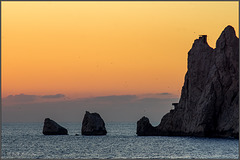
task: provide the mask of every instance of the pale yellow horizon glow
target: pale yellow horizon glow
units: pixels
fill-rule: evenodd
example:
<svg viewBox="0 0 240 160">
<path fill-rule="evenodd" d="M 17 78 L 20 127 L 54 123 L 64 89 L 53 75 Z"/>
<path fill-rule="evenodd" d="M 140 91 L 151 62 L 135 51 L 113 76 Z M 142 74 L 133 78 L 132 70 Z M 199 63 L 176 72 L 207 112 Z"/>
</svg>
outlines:
<svg viewBox="0 0 240 160">
<path fill-rule="evenodd" d="M 215 49 L 216 40 L 227 25 L 231 25 L 235 28 L 237 36 L 239 35 L 239 25 L 238 2 L 225 2 L 221 1 L 207 2 L 119 2 L 68 2 L 2 2 L 2 97 L 24 93 L 25 94 L 43 95 L 61 93 L 73 97 L 80 97 L 133 94 L 156 93 L 168 92 L 179 96 L 187 68 L 187 54 L 198 35 L 204 34 L 208 35 L 208 44 Z"/>
</svg>

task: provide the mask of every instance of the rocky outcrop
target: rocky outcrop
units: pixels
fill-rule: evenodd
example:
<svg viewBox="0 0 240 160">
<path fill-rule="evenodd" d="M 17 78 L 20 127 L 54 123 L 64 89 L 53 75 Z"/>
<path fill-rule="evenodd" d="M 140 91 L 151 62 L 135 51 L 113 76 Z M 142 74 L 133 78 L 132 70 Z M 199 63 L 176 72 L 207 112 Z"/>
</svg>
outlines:
<svg viewBox="0 0 240 160">
<path fill-rule="evenodd" d="M 44 122 L 44 124 L 42 133 L 45 135 L 68 135 L 68 133 L 67 129 L 66 129 L 58 124 L 54 121 L 49 118 L 46 118 Z"/>
<path fill-rule="evenodd" d="M 234 28 L 231 26 L 227 26 L 221 34 L 217 41 L 215 50 L 213 49 L 207 44 L 206 37 L 201 37 L 195 41 L 191 49 L 188 53 L 188 70 L 185 76 L 185 80 L 183 85 L 179 102 L 175 107 L 175 109 L 168 113 L 162 118 L 161 122 L 157 127 L 157 135 L 186 136 L 222 137 L 230 137 L 239 138 L 239 60 L 239 39 L 236 37 Z"/>
<path fill-rule="evenodd" d="M 156 127 L 153 127 L 150 123 L 148 118 L 144 116 L 144 117 L 141 118 L 137 123 L 137 135 L 140 136 L 148 136 L 157 135 L 156 132 L 157 132 Z"/>
<path fill-rule="evenodd" d="M 86 111 L 82 124 L 82 130 L 81 128 L 82 135 L 106 135 L 107 133 L 105 126 L 105 124 L 103 120 L 99 114 L 97 113 L 91 113 L 87 111 Z"/>
</svg>

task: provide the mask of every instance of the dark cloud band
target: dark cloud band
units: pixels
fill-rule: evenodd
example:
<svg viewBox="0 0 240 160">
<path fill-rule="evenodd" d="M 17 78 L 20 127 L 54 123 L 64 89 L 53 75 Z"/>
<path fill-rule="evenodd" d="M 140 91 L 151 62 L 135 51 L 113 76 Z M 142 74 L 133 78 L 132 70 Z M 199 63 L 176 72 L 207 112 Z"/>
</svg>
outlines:
<svg viewBox="0 0 240 160">
<path fill-rule="evenodd" d="M 40 97 L 42 98 L 62 98 L 66 96 L 62 94 L 57 94 L 55 95 L 46 95 Z"/>
</svg>

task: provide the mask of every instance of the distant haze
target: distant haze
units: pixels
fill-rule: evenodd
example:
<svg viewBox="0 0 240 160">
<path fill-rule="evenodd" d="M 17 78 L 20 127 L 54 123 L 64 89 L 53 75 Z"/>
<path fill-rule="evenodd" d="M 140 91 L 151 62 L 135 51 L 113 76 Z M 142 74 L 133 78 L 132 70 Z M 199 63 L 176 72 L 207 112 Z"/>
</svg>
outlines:
<svg viewBox="0 0 240 160">
<path fill-rule="evenodd" d="M 143 116 L 149 117 L 153 123 L 159 123 L 163 115 L 170 111 L 171 107 L 172 109 L 171 103 L 179 101 L 176 96 L 169 93 L 160 93 L 158 94 L 132 95 L 108 96 L 87 98 L 75 99 L 68 99 L 62 94 L 56 99 L 57 95 L 49 95 L 46 101 L 46 96 L 28 95 L 21 94 L 19 95 L 13 95 L 3 98 L 3 116 L 2 118 L 3 122 L 43 122 L 44 118 L 48 117 L 61 122 L 81 122 L 86 111 L 94 112 L 98 112 L 106 122 L 135 122 Z M 52 96 L 52 99 L 48 98 Z"/>
</svg>

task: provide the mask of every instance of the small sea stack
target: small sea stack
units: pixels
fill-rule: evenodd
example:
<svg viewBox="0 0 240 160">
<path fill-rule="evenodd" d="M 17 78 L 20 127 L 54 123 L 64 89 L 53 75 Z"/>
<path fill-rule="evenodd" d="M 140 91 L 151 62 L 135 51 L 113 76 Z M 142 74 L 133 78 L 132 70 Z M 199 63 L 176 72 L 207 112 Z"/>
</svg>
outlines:
<svg viewBox="0 0 240 160">
<path fill-rule="evenodd" d="M 97 113 L 91 113 L 87 111 L 86 112 L 82 123 L 82 127 L 81 131 L 82 135 L 106 135 L 107 133 L 105 126 L 105 124 L 103 120 L 99 114 Z"/>
<path fill-rule="evenodd" d="M 135 133 L 139 136 L 150 136 L 157 135 L 157 131 L 155 126 L 154 128 L 150 123 L 150 122 L 148 118 L 144 116 L 145 117 L 143 117 L 138 121 L 137 122 L 137 133 Z"/>
<path fill-rule="evenodd" d="M 44 121 L 43 132 L 41 132 L 45 135 L 68 135 L 68 130 L 65 128 L 61 126 L 54 121 L 49 118 L 46 118 Z"/>
</svg>

